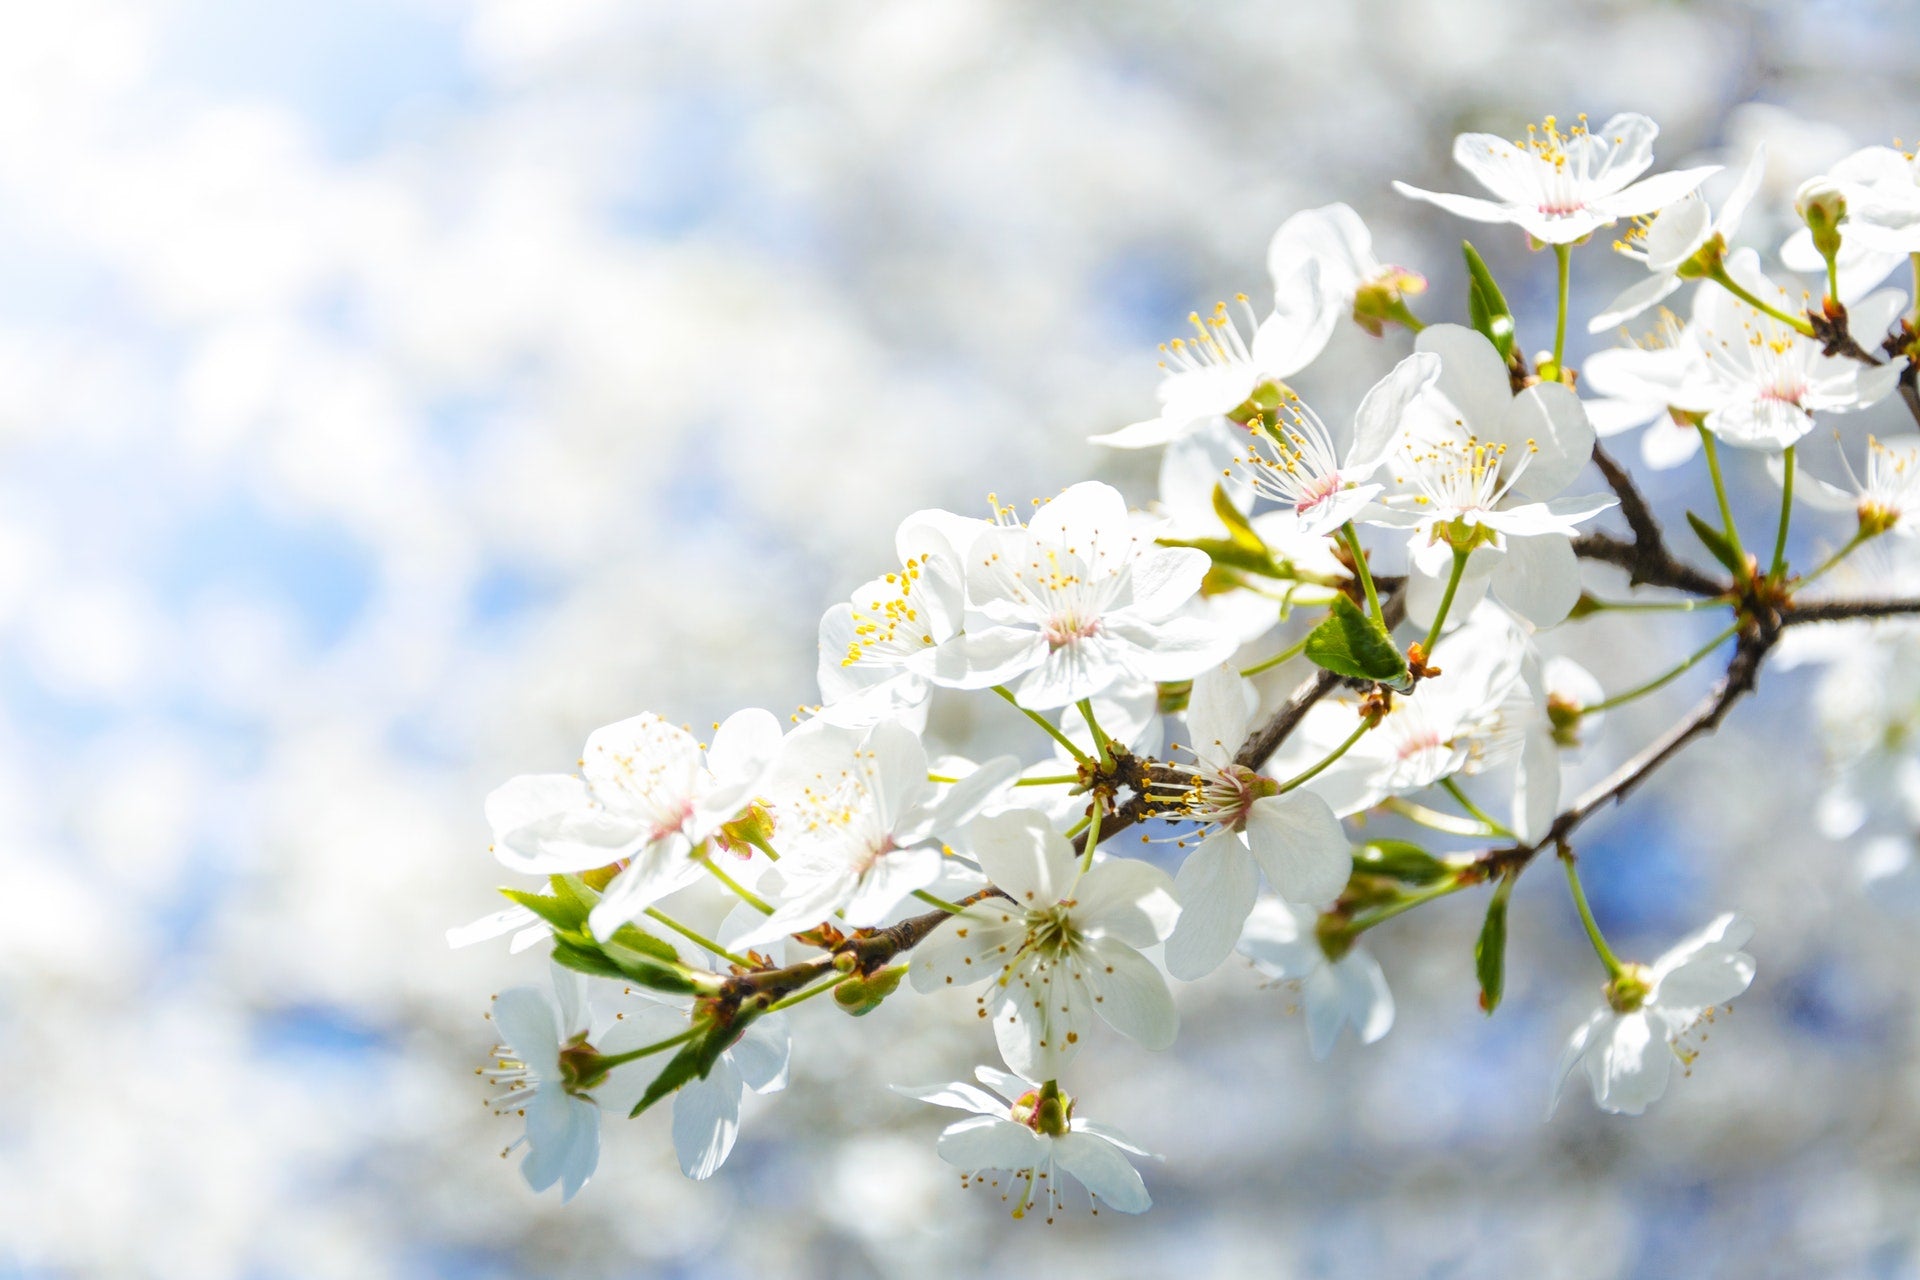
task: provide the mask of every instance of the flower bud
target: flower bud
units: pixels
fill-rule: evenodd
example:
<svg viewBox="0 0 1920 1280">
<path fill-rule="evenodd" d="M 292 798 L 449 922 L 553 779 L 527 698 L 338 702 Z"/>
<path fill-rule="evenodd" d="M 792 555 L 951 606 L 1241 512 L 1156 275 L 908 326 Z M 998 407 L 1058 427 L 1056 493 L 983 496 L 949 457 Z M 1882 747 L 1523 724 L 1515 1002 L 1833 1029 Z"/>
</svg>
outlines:
<svg viewBox="0 0 1920 1280">
<path fill-rule="evenodd" d="M 1380 337 L 1388 323 L 1406 324 L 1412 317 L 1405 303 L 1405 296 L 1422 294 L 1428 285 L 1425 276 L 1396 267 L 1388 267 L 1361 283 L 1356 293 L 1352 311 L 1352 319 L 1371 336 Z"/>
<path fill-rule="evenodd" d="M 1847 204 L 1844 192 L 1832 180 L 1825 177 L 1815 177 L 1802 184 L 1795 195 L 1794 206 L 1796 213 L 1809 228 L 1816 248 L 1825 259 L 1832 260 L 1839 250 L 1841 239 L 1839 224 L 1846 217 Z"/>
</svg>

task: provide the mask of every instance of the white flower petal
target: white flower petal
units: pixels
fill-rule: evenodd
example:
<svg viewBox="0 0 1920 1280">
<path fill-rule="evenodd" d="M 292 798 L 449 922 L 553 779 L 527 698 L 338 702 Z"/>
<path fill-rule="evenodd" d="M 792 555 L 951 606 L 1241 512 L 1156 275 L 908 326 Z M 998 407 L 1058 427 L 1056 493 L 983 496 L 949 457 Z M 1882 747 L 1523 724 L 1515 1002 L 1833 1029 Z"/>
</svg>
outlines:
<svg viewBox="0 0 1920 1280">
<path fill-rule="evenodd" d="M 1136 950 L 1115 938 L 1102 937 L 1087 940 L 1086 982 L 1094 994 L 1095 1009 L 1108 1024 L 1151 1050 L 1170 1047 L 1177 1035 L 1178 1020 L 1170 993 L 1159 971 Z"/>
<path fill-rule="evenodd" d="M 1180 920 L 1166 944 L 1165 959 L 1171 975 L 1190 982 L 1211 973 L 1233 950 L 1258 894 L 1259 869 L 1237 835 L 1217 831 L 1188 853 L 1175 878 L 1175 893 L 1181 904 Z"/>
<path fill-rule="evenodd" d="M 1052 1140 L 1054 1158 L 1058 1167 L 1073 1175 L 1095 1196 L 1118 1211 L 1131 1214 L 1141 1213 L 1150 1207 L 1151 1201 L 1140 1174 L 1117 1148 L 1090 1132 L 1070 1132 Z"/>
<path fill-rule="evenodd" d="M 1342 825 L 1325 800 L 1310 791 L 1300 790 L 1259 799 L 1252 804 L 1247 820 L 1248 846 L 1277 894 L 1284 900 L 1308 904 L 1326 903 L 1339 895 L 1346 885 L 1352 869 L 1351 851 Z"/>
</svg>

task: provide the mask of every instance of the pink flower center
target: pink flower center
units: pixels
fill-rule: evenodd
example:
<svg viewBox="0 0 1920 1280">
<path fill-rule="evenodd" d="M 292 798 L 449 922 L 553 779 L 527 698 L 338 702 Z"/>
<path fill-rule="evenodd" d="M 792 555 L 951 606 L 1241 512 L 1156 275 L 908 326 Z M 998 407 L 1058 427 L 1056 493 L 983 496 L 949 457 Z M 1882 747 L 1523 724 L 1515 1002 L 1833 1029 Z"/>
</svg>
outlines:
<svg viewBox="0 0 1920 1280">
<path fill-rule="evenodd" d="M 1304 514 L 1326 501 L 1342 489 L 1342 480 L 1338 471 L 1333 471 L 1324 476 L 1307 481 L 1302 488 L 1301 493 L 1296 503 L 1296 514 Z"/>
<path fill-rule="evenodd" d="M 1056 650 L 1082 639 L 1098 634 L 1101 629 L 1101 620 L 1097 617 L 1082 618 L 1073 614 L 1062 614 L 1051 617 L 1043 629 L 1051 650 Z"/>
</svg>

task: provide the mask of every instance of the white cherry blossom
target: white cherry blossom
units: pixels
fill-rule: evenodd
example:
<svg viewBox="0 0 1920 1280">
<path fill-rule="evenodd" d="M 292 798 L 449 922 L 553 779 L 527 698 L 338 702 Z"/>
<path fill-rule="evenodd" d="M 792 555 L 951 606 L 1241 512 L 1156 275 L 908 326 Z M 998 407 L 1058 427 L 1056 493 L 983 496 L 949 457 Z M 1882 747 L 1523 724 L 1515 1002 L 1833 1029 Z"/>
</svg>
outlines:
<svg viewBox="0 0 1920 1280">
<path fill-rule="evenodd" d="M 965 551 L 985 521 L 968 521 L 945 512 L 926 511 L 907 518 L 896 533 L 896 552 L 902 566 L 855 589 L 848 602 L 835 605 L 820 620 L 818 677 L 823 703 L 820 716 L 836 723 L 862 726 L 890 716 L 913 715 L 923 718 L 932 685 L 965 677 L 965 662 L 959 638 L 965 622 Z"/>
<path fill-rule="evenodd" d="M 1663 309 L 1658 328 L 1635 345 L 1607 349 L 1590 356 L 1581 367 L 1581 388 L 1597 397 L 1581 400 L 1596 435 L 1604 439 L 1644 426 L 1640 441 L 1641 458 L 1651 470 L 1668 470 L 1686 463 L 1703 448 L 1693 422 L 1675 417 L 1671 411 L 1676 389 L 1686 384 L 1691 365 L 1698 357 L 1680 319 Z"/>
<path fill-rule="evenodd" d="M 1255 423 L 1247 426 L 1245 450 L 1236 458 L 1241 473 L 1259 493 L 1292 509 L 1302 536 L 1326 536 L 1360 514 L 1384 488 L 1373 479 L 1400 442 L 1409 408 L 1434 384 L 1440 373 L 1440 357 L 1429 352 L 1418 352 L 1405 358 L 1365 396 L 1343 448 L 1317 414 L 1297 396 L 1285 392 L 1273 412 L 1278 422 L 1270 431 Z"/>
<path fill-rule="evenodd" d="M 726 1161 L 738 1137 L 741 1101 L 747 1088 L 765 1095 L 783 1090 L 788 1082 L 790 1036 L 786 1014 L 777 1012 L 757 1016 L 720 1056 L 706 1076 L 687 1082 L 672 1094 L 672 1138 L 684 1175 L 700 1181 L 712 1176 Z M 611 1055 L 666 1041 L 689 1030 L 692 1003 L 647 992 L 633 992 L 637 1004 L 620 1011 L 599 1039 L 602 1052 Z M 624 1074 L 613 1077 L 594 1094 L 610 1114 L 627 1115 L 672 1055 L 671 1050 L 636 1060 Z"/>
<path fill-rule="evenodd" d="M 1007 1065 L 1027 1078 L 1053 1079 L 1077 1053 L 1096 1015 L 1148 1048 L 1166 1048 L 1174 1040 L 1178 1020 L 1164 978 L 1141 952 L 1171 934 L 1180 911 L 1169 877 L 1148 863 L 1114 858 L 1104 859 L 1084 874 L 1072 845 L 1035 812 L 1013 811 L 978 818 L 969 826 L 965 843 L 991 881 L 1008 896 L 971 905 L 937 930 L 915 950 L 910 973 L 914 988 L 924 992 L 991 979 L 993 989 L 980 1000 Z"/>
<path fill-rule="evenodd" d="M 1351 1025 L 1361 1044 L 1373 1044 L 1389 1032 L 1395 1017 L 1394 1001 L 1380 966 L 1364 948 L 1351 944 L 1337 959 L 1329 958 L 1318 935 L 1318 912 L 1267 897 L 1256 904 L 1247 921 L 1237 948 L 1264 973 L 1297 989 L 1304 1008 L 1311 1051 L 1318 1061 L 1328 1058 L 1344 1026 Z"/>
<path fill-rule="evenodd" d="M 1722 288 L 1707 286 L 1697 291 L 1688 336 L 1696 358 L 1688 363 L 1684 380 L 1671 391 L 1675 408 L 1705 415 L 1705 427 L 1729 446 L 1777 451 L 1793 444 L 1813 429 L 1815 412 L 1852 412 L 1874 404 L 1895 388 L 1904 360 L 1873 366 L 1846 357 L 1825 355 L 1820 342 L 1759 311 Z M 1756 254 L 1742 249 L 1727 260 L 1728 274 L 1756 297 L 1791 314 L 1804 304 L 1760 272 Z M 1899 295 L 1888 290 L 1861 300 L 1852 310 L 1852 323 L 1857 334 L 1883 333 L 1903 304 Z"/>
<path fill-rule="evenodd" d="M 1193 339 L 1176 339 L 1161 345 L 1163 378 L 1157 391 L 1161 406 L 1158 416 L 1091 438 L 1092 442 L 1118 448 L 1147 448 L 1175 441 L 1217 417 L 1234 414 L 1265 389 L 1271 389 L 1309 364 L 1324 349 L 1337 315 L 1324 305 L 1317 267 L 1310 263 L 1278 288 L 1276 310 L 1264 320 L 1258 320 L 1245 294 L 1237 296 L 1236 305 L 1252 332 L 1247 339 L 1225 303 L 1218 304 L 1211 316 L 1189 315 Z"/>
<path fill-rule="evenodd" d="M 1629 965 L 1606 988 L 1607 1002 L 1573 1033 L 1556 1072 L 1549 1113 L 1556 1108 L 1566 1081 L 1576 1065 L 1584 1066 L 1596 1105 L 1609 1112 L 1637 1115 L 1664 1094 L 1675 1062 L 1687 1071 L 1699 1053 L 1692 1033 L 1714 1020 L 1717 1010 L 1747 989 L 1756 973 L 1753 958 L 1741 949 L 1752 936 L 1754 926 L 1736 915 L 1726 913 L 1667 952 L 1651 966 Z"/>
<path fill-rule="evenodd" d="M 1371 233 L 1357 213 L 1343 202 L 1290 215 L 1276 232 L 1268 249 L 1268 267 L 1278 292 L 1300 278 L 1310 264 L 1317 272 L 1320 304 L 1325 310 L 1329 327 L 1349 317 L 1376 336 L 1381 335 L 1387 308 L 1401 302 L 1401 295 L 1423 293 L 1427 283 L 1421 275 L 1396 266 L 1384 266 L 1374 253 Z"/>
<path fill-rule="evenodd" d="M 1837 189 L 1846 199 L 1846 214 L 1838 226 L 1842 237 L 1838 262 L 1843 300 L 1847 302 L 1881 282 L 1920 248 L 1920 158 L 1892 147 L 1870 146 L 1841 159 L 1815 181 Z M 1782 260 L 1792 271 L 1824 272 L 1826 266 L 1807 227 L 1796 231 L 1781 249 Z M 1865 344 L 1869 332 L 1856 325 L 1854 332 Z"/>
<path fill-rule="evenodd" d="M 1397 191 L 1477 222 L 1516 224 L 1539 242 L 1570 244 L 1621 218 L 1652 213 L 1696 188 L 1718 165 L 1673 171 L 1634 181 L 1651 166 L 1657 126 L 1644 115 L 1626 113 L 1613 116 L 1596 132 L 1588 132 L 1584 115 L 1565 133 L 1550 115 L 1541 126 L 1529 126 L 1527 139 L 1515 143 L 1491 134 L 1461 134 L 1454 143 L 1453 158 L 1490 192 L 1494 199 L 1431 192 L 1395 181 Z"/>
<path fill-rule="evenodd" d="M 738 940 L 741 946 L 755 946 L 813 926 L 841 911 L 846 923 L 860 928 L 879 925 L 917 890 L 929 889 L 944 875 L 942 842 L 951 838 L 1019 773 L 1019 761 L 1010 755 L 987 762 L 957 782 L 939 789 L 929 778 L 928 759 L 918 734 L 899 721 L 884 721 L 864 731 L 815 720 L 788 735 L 767 782 L 769 798 L 775 810 L 782 858 L 761 886 L 775 885 L 776 911 Z"/>
<path fill-rule="evenodd" d="M 1804 464 L 1797 468 L 1794 483 L 1795 500 L 1817 509 L 1854 514 L 1862 531 L 1887 532 L 1910 538 L 1920 533 L 1920 437 L 1908 436 L 1888 443 L 1869 435 L 1863 474 L 1854 471 L 1843 451 L 1840 458 L 1848 473 L 1846 486 L 1838 486 L 1813 474 Z M 1768 458 L 1770 472 L 1778 481 L 1784 477 L 1784 466 L 1774 457 Z"/>
<path fill-rule="evenodd" d="M 625 864 L 595 908 L 590 923 L 595 935 L 603 937 L 700 873 L 692 851 L 751 802 L 782 737 L 777 719 L 762 709 L 738 711 L 715 730 L 711 746 L 705 748 L 687 731 L 649 712 L 598 730 L 588 738 L 578 775 L 528 775 L 514 778 L 492 793 L 485 803 L 497 858 L 510 869 L 544 875 Z"/>
<path fill-rule="evenodd" d="M 986 1090 L 964 1081 L 929 1087 L 892 1086 L 905 1097 L 973 1113 L 943 1130 L 935 1148 L 941 1159 L 974 1177 L 993 1170 L 1007 1171 L 1021 1190 L 1012 1214 L 1023 1218 L 1039 1196 L 1040 1208 L 1050 1223 L 1061 1206 L 1060 1174 L 1068 1174 L 1082 1183 L 1094 1198 L 1129 1215 L 1144 1212 L 1152 1204 L 1143 1181 L 1127 1157 L 1152 1158 L 1116 1128 L 1075 1114 L 1074 1099 L 1014 1074 L 981 1065 L 974 1073 Z"/>
<path fill-rule="evenodd" d="M 1169 972 L 1185 981 L 1199 978 L 1215 969 L 1232 950 L 1256 898 L 1261 872 L 1283 900 L 1316 905 L 1333 900 L 1345 888 L 1351 869 L 1351 848 L 1339 820 L 1323 798 L 1305 788 L 1279 794 L 1278 783 L 1236 763 L 1233 754 L 1249 732 L 1257 699 L 1250 682 L 1230 668 L 1220 666 L 1195 679 L 1186 716 L 1195 764 L 1182 768 L 1189 782 L 1180 796 L 1186 815 L 1203 824 L 1204 837 L 1186 856 L 1175 878 L 1175 893 L 1182 906 L 1181 918 L 1165 949 Z"/>
<path fill-rule="evenodd" d="M 1722 250 L 1731 242 L 1765 172 L 1765 149 L 1757 147 L 1716 218 L 1710 215 L 1704 196 L 1693 190 L 1630 230 L 1615 248 L 1644 265 L 1651 276 L 1623 291 L 1588 323 L 1589 332 L 1598 333 L 1610 329 L 1660 303 L 1683 284 L 1678 269 L 1717 237 Z"/>
<path fill-rule="evenodd" d="M 1186 680 L 1227 657 L 1237 645 L 1235 639 L 1182 612 L 1199 591 L 1211 563 L 1205 551 L 1157 546 L 1137 531 L 1118 492 L 1108 485 L 1085 481 L 1041 506 L 1024 527 L 995 527 L 984 532 L 974 544 L 968 568 L 969 611 L 966 641 L 971 684 L 986 685 L 1019 681 L 1015 691 L 1022 706 L 1041 710 L 1064 706 L 1130 680 Z"/>
<path fill-rule="evenodd" d="M 1589 461 L 1595 436 L 1579 401 L 1565 385 L 1540 383 L 1513 394 L 1506 365 L 1487 338 L 1461 325 L 1431 325 L 1419 335 L 1417 349 L 1440 356 L 1442 369 L 1427 401 L 1432 411 L 1412 417 L 1392 465 L 1397 483 L 1369 519 L 1410 528 L 1408 616 L 1423 626 L 1434 618 L 1453 564 L 1452 538 L 1463 537 L 1475 542 L 1451 615 L 1463 616 L 1489 587 L 1503 602 L 1538 626 L 1562 621 L 1579 597 L 1579 572 L 1570 541 L 1581 522 L 1616 504 L 1611 497 L 1559 497 Z"/>
</svg>

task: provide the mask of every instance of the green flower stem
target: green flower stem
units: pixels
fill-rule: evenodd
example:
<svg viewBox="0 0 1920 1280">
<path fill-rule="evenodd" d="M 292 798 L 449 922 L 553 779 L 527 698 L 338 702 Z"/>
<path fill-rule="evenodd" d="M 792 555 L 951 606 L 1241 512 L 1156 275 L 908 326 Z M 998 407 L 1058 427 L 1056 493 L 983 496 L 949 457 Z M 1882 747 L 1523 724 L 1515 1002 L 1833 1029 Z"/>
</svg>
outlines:
<svg viewBox="0 0 1920 1280">
<path fill-rule="evenodd" d="M 1290 792 L 1324 771 L 1341 757 L 1378 722 L 1374 717 L 1363 718 L 1353 733 L 1327 756 L 1308 769 L 1280 785 L 1279 794 Z"/>
<path fill-rule="evenodd" d="M 724 871 L 709 857 L 702 855 L 699 860 L 713 876 L 750 906 L 765 915 L 772 915 L 775 911 L 770 905 L 735 880 Z"/>
<path fill-rule="evenodd" d="M 647 917 L 693 942 L 709 952 L 743 968 L 754 968 L 753 962 L 727 950 L 716 942 L 698 933 L 671 917 L 652 907 L 643 910 Z"/>
<path fill-rule="evenodd" d="M 1100 802 L 1097 798 L 1090 808 L 1084 850 L 1081 861 L 1081 869 L 1083 873 L 1091 868 L 1096 848 L 1100 841 L 1103 812 Z"/>
<path fill-rule="evenodd" d="M 1390 919 L 1427 903 L 1452 894 L 1465 887 L 1465 882 L 1451 879 L 1441 882 L 1427 889 L 1408 895 L 1353 920 L 1347 931 L 1354 935 L 1363 933 Z"/>
<path fill-rule="evenodd" d="M 1446 620 L 1471 553 L 1455 547 L 1453 554 L 1453 561 L 1448 582 L 1423 646 L 1423 652 L 1430 658 Z"/>
<path fill-rule="evenodd" d="M 778 1001 L 768 1006 L 766 1012 L 770 1013 L 785 1010 L 831 990 L 855 975 L 850 972 L 838 974 L 824 982 Z"/>
<path fill-rule="evenodd" d="M 1723 523 L 1724 530 L 1737 559 L 1744 566 L 1747 562 L 1747 556 L 1740 538 L 1728 498 L 1718 457 L 1717 440 L 1702 422 L 1695 426 L 1701 438 Z"/>
<path fill-rule="evenodd" d="M 923 890 L 913 890 L 913 896 L 952 915 L 957 915 L 963 912 L 965 908 Z"/>
<path fill-rule="evenodd" d="M 1441 780 L 1440 784 L 1456 802 L 1471 816 L 1483 824 L 1491 834 L 1506 839 L 1517 839 L 1512 831 L 1486 813 L 1472 801 L 1452 777 L 1448 777 Z"/>
<path fill-rule="evenodd" d="M 1093 737 L 1098 753 L 1100 765 L 1103 769 L 1112 767 L 1113 757 L 1111 741 L 1098 722 L 1089 699 L 1081 699 L 1077 704 L 1078 709 L 1085 721 Z"/>
<path fill-rule="evenodd" d="M 1382 802 L 1382 807 L 1423 826 L 1448 834 L 1474 838 L 1488 837 L 1499 834 L 1477 822 L 1439 811 L 1399 797 L 1390 797 Z"/>
<path fill-rule="evenodd" d="M 1737 634 L 1740 624 L 1736 622 L 1719 633 L 1710 641 L 1676 666 L 1641 685 L 1581 709 L 1583 715 L 1596 713 L 1619 706 L 1656 691 L 1680 676 Z"/>
<path fill-rule="evenodd" d="M 1595 920 L 1587 900 L 1577 872 L 1573 856 L 1568 852 L 1563 851 L 1561 856 L 1566 872 L 1572 898 L 1596 954 L 1606 968 L 1610 977 L 1619 977 L 1623 967 L 1608 946 Z"/>
<path fill-rule="evenodd" d="M 1388 630 L 1383 611 L 1357 531 L 1351 520 L 1342 525 L 1341 533 L 1351 552 L 1355 571 L 1363 587 L 1369 610 L 1384 632 Z"/>
<path fill-rule="evenodd" d="M 995 685 L 993 690 L 1042 729 L 1059 744 L 1066 749 L 1077 762 L 1084 764 L 1090 761 L 1091 757 L 1041 714 L 1020 705 L 1012 692 L 1003 685 Z"/>
<path fill-rule="evenodd" d="M 607 1055 L 596 1055 L 593 1060 L 594 1066 L 603 1071 L 655 1054 L 692 1039 L 706 1028 L 702 1025 L 697 1024 L 672 1037 L 622 1053 Z"/>
<path fill-rule="evenodd" d="M 1863 531 L 1856 531 L 1853 537 L 1844 545 L 1808 574 L 1796 582 L 1795 589 L 1800 589 L 1810 584 L 1840 563 L 1855 550 L 1876 535 Z"/>
<path fill-rule="evenodd" d="M 1303 652 L 1311 638 L 1310 634 L 1296 643 L 1270 658 L 1259 662 L 1247 668 L 1241 670 L 1240 674 L 1244 677 L 1250 678 L 1276 667 Z"/>
<path fill-rule="evenodd" d="M 1570 267 L 1571 245 L 1562 243 L 1554 246 L 1557 262 L 1558 278 L 1557 318 L 1553 354 L 1553 364 L 1557 373 L 1564 368 L 1564 354 L 1570 287 Z"/>
<path fill-rule="evenodd" d="M 1695 599 L 1647 601 L 1614 601 L 1589 598 L 1582 608 L 1585 613 L 1604 612 L 1690 612 L 1708 608 L 1726 607 L 1734 602 L 1727 597 L 1721 596 L 1704 599 Z"/>
<path fill-rule="evenodd" d="M 1743 287 L 1730 276 L 1723 265 L 1717 265 L 1715 270 L 1706 276 L 1752 308 L 1792 328 L 1803 336 L 1811 337 L 1815 334 L 1811 324 L 1804 316 L 1795 316 L 1767 303 Z"/>
<path fill-rule="evenodd" d="M 1784 467 L 1783 494 L 1775 546 L 1769 576 L 1775 582 L 1784 578 L 1786 567 L 1786 549 L 1792 506 L 1794 481 L 1796 466 L 1796 447 L 1788 446 L 1784 451 L 1783 459 Z"/>
</svg>

